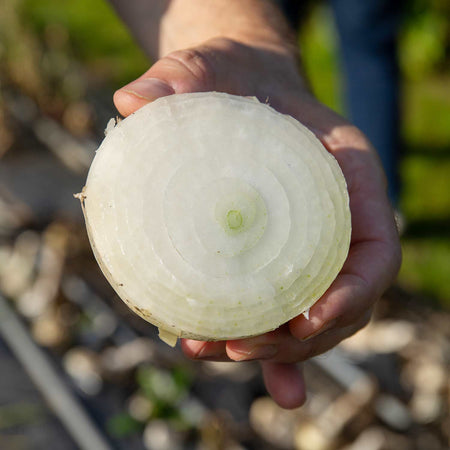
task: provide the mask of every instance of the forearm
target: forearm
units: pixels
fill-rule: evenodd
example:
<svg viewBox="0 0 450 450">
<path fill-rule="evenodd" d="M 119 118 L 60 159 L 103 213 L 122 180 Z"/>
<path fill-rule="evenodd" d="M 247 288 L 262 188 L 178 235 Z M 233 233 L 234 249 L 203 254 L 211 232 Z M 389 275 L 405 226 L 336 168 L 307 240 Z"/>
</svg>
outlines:
<svg viewBox="0 0 450 450">
<path fill-rule="evenodd" d="M 232 39 L 247 44 L 269 48 L 278 52 L 296 55 L 296 48 L 294 34 L 278 7 L 270 0 L 115 0 L 110 0 L 119 14 L 128 26 L 141 46 L 151 58 L 156 59 L 172 51 L 197 45 L 215 37 L 222 37 Z"/>
</svg>

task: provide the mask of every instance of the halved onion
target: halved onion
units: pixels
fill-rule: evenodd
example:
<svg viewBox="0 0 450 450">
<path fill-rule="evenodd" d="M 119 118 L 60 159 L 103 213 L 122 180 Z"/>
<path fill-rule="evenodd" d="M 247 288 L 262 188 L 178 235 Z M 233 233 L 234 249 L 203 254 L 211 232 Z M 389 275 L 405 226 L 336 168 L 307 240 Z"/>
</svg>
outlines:
<svg viewBox="0 0 450 450">
<path fill-rule="evenodd" d="M 159 328 L 161 337 L 173 346 L 178 336 L 206 340 L 234 339 L 256 335 L 272 330 L 310 308 L 324 293 L 338 274 L 347 256 L 351 231 L 348 195 L 345 180 L 336 161 L 309 130 L 292 118 L 281 114 L 256 100 L 219 93 L 193 93 L 164 97 L 147 105 L 109 130 L 92 163 L 82 197 L 89 238 L 101 269 L 118 294 L 135 312 Z"/>
</svg>

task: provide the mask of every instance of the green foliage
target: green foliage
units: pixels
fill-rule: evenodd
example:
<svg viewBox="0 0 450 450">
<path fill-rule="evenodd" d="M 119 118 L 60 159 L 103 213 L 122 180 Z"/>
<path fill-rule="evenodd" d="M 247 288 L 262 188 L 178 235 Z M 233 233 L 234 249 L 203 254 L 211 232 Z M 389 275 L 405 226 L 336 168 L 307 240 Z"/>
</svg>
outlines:
<svg viewBox="0 0 450 450">
<path fill-rule="evenodd" d="M 337 41 L 336 35 L 329 9 L 325 7 L 321 6 L 314 9 L 311 14 L 302 24 L 300 36 L 300 45 L 302 52 L 302 63 L 306 74 L 311 84 L 311 88 L 320 101 L 326 104 L 338 112 L 342 112 L 342 100 L 340 96 L 341 79 L 341 75 L 338 69 L 338 59 L 336 43 Z"/>
<path fill-rule="evenodd" d="M 110 435 L 118 438 L 122 438 L 130 436 L 138 432 L 142 431 L 144 427 L 143 423 L 135 419 L 127 413 L 119 413 L 110 418 L 107 424 L 107 428 Z"/>
<path fill-rule="evenodd" d="M 139 393 L 148 399 L 151 406 L 148 419 L 160 419 L 169 421 L 172 427 L 177 430 L 189 430 L 192 426 L 192 418 L 185 416 L 185 400 L 192 382 L 192 375 L 188 368 L 180 366 L 167 370 L 155 366 L 146 365 L 139 367 L 136 373 L 136 379 Z M 128 413 L 118 413 L 109 419 L 107 426 L 110 435 L 120 438 L 126 437 L 142 431 L 145 427 L 146 419 L 138 420 Z"/>
<path fill-rule="evenodd" d="M 405 141 L 409 147 L 420 147 L 424 149 L 428 149 L 428 154 L 438 151 L 443 155 L 448 154 L 450 142 L 450 72 L 438 75 L 431 75 L 425 78 L 424 80 L 404 83 L 403 90 L 403 133 Z"/>
<path fill-rule="evenodd" d="M 67 31 L 74 57 L 107 82 L 112 83 L 113 87 L 119 87 L 140 75 L 149 67 L 149 62 L 132 39 L 129 33 L 105 0 L 66 0 L 62 2 L 55 0 L 24 0 L 22 8 L 24 16 L 32 28 L 45 40 L 48 35 L 49 26 L 56 25 Z"/>
<path fill-rule="evenodd" d="M 418 148 L 406 154 L 402 166 L 403 195 L 402 208 L 404 213 L 410 222 L 420 222 L 424 223 L 432 221 L 436 222 L 450 216 L 450 196 L 449 192 L 450 186 L 449 180 L 450 168 L 450 156 L 447 151 L 439 148 L 433 151 L 433 147 L 426 147 L 424 148 Z M 430 239 L 437 237 L 430 234 Z"/>
<path fill-rule="evenodd" d="M 447 3 L 436 1 L 415 0 L 409 3 L 406 13 L 406 18 L 403 27 L 400 39 L 399 57 L 402 70 L 405 76 L 412 80 L 420 80 L 434 72 L 445 67 L 446 58 L 450 44 L 450 9 Z"/>
<path fill-rule="evenodd" d="M 448 232 L 446 236 L 438 237 L 426 237 L 419 239 L 405 238 L 402 245 L 404 261 L 400 275 L 400 281 L 409 288 L 420 292 L 430 297 L 433 302 L 450 309 L 450 285 L 448 281 L 450 278 L 450 240 Z M 450 227 L 450 219 L 445 226 Z"/>
<path fill-rule="evenodd" d="M 137 373 L 137 378 L 138 384 L 145 395 L 154 402 L 159 402 L 172 405 L 180 401 L 187 393 L 190 382 L 190 377 L 185 368 L 175 368 L 171 371 L 161 369 L 151 366 L 144 366 L 139 369 Z"/>
<path fill-rule="evenodd" d="M 183 405 L 188 395 L 192 382 L 192 375 L 188 368 L 181 366 L 172 368 L 170 371 L 152 366 L 141 366 L 138 371 L 136 377 L 140 391 L 150 400 L 152 407 L 151 418 L 169 420 L 173 427 L 178 430 L 186 430 L 191 427 L 190 418 L 183 415 Z"/>
<path fill-rule="evenodd" d="M 25 426 L 33 423 L 35 424 L 45 420 L 46 411 L 38 404 L 28 402 L 26 403 L 17 403 L 1 405 L 0 408 L 0 433 L 10 428 L 21 426 Z"/>
</svg>

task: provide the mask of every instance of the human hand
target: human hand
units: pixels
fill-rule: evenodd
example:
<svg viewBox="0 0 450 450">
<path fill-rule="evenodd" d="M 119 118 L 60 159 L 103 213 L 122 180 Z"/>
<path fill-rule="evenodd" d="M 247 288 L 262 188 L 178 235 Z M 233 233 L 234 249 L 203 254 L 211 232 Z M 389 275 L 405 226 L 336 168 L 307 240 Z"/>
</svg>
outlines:
<svg viewBox="0 0 450 450">
<path fill-rule="evenodd" d="M 276 402 L 285 409 L 299 406 L 305 401 L 305 385 L 298 363 L 328 350 L 366 325 L 370 318 L 373 305 L 392 282 L 399 268 L 401 257 L 399 242 L 391 208 L 386 195 L 386 182 L 376 153 L 362 133 L 342 118 L 315 100 L 307 89 L 291 55 L 279 47 L 245 45 L 229 39 L 215 38 L 193 48 L 174 52 L 156 62 L 144 75 L 115 93 L 114 100 L 119 111 L 126 116 L 159 97 L 175 93 L 206 91 L 222 91 L 232 94 L 257 97 L 262 101 L 267 101 L 280 112 L 290 114 L 311 129 L 338 161 L 348 184 L 352 217 L 352 236 L 349 255 L 339 275 L 321 299 L 311 308 L 308 321 L 302 314 L 274 331 L 252 338 L 229 341 L 213 342 L 183 340 L 182 349 L 188 357 L 199 360 L 232 361 L 260 360 L 266 388 Z"/>
</svg>

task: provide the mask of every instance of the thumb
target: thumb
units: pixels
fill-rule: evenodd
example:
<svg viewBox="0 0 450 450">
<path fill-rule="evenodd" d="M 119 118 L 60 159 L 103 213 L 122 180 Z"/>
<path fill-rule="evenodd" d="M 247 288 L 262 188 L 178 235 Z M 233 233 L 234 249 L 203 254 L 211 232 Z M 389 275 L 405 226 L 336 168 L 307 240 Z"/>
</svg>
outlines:
<svg viewBox="0 0 450 450">
<path fill-rule="evenodd" d="M 188 49 L 174 52 L 164 57 L 158 61 L 145 73 L 139 78 L 116 91 L 114 95 L 114 103 L 119 112 L 124 116 L 127 116 L 148 103 L 153 101 L 158 98 L 176 93 L 195 92 L 214 90 L 214 71 L 205 53 L 198 50 Z"/>
</svg>

